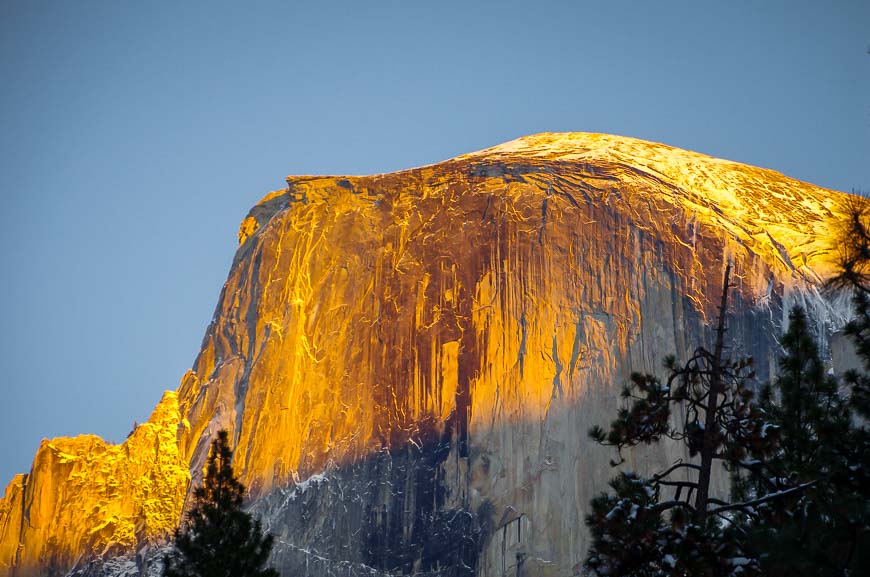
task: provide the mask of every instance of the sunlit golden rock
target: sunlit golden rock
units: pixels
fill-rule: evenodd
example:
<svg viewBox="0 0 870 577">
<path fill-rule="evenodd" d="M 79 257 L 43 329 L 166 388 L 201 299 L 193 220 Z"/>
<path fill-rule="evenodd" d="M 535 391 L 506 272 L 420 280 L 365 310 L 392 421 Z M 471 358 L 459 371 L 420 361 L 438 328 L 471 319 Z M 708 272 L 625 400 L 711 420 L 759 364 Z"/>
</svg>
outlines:
<svg viewBox="0 0 870 577">
<path fill-rule="evenodd" d="M 240 244 L 244 243 L 256 230 L 259 226 L 255 218 L 248 216 L 241 223 L 238 235 L 239 243 Z"/>
<path fill-rule="evenodd" d="M 829 233 L 843 195 L 789 179 L 777 173 L 641 141 L 603 135 L 571 134 L 534 136 L 422 169 L 367 177 L 293 177 L 287 190 L 268 195 L 245 220 L 259 223 L 255 233 L 240 249 L 200 356 L 179 390 L 182 409 L 193 426 L 183 443 L 186 457 L 201 463 L 211 428 L 230 427 L 243 450 L 235 457 L 244 479 L 256 493 L 293 477 L 319 471 L 328 461 L 343 462 L 415 436 L 422 421 L 437 428 L 453 415 L 462 435 L 511 418 L 539 422 L 554 400 L 565 402 L 582 397 L 592 371 L 600 382 L 609 380 L 613 353 L 629 348 L 645 330 L 641 309 L 666 291 L 660 306 L 677 312 L 687 305 L 709 318 L 727 257 L 737 262 L 744 299 L 758 303 L 796 287 L 810 286 L 826 273 Z M 657 366 L 658 356 L 645 355 L 645 361 Z"/>
<path fill-rule="evenodd" d="M 771 371 L 777 336 L 792 302 L 804 302 L 826 327 L 841 323 L 846 311 L 818 296 L 819 282 L 831 272 L 829 240 L 848 196 L 790 179 L 778 173 L 633 139 L 595 134 L 542 134 L 423 168 L 366 177 L 295 177 L 257 204 L 239 227 L 239 248 L 201 351 L 175 396 L 168 393 L 150 421 L 121 446 L 107 446 L 93 436 L 42 444 L 29 478 L 15 477 L 0 505 L 0 576 L 17 561 L 21 568 L 69 567 L 79 555 L 132 548 L 138 540 L 162 535 L 178 520 L 190 472 L 197 483 L 212 435 L 226 427 L 236 448 L 234 465 L 255 499 L 321 471 L 363 462 L 374 454 L 439 441 L 449 443 L 451 458 L 439 465 L 450 502 L 472 506 L 490 503 L 498 516 L 526 525 L 523 551 L 545 566 L 570 570 L 584 552 L 583 508 L 610 476 L 609 453 L 586 442 L 586 428 L 612 418 L 619 389 L 631 370 L 656 371 L 667 353 L 682 355 L 707 337 L 726 261 L 734 262 L 738 292 L 731 333 L 757 356 L 762 373 Z M 336 560 L 366 564 L 361 538 L 336 534 Z M 631 455 L 631 465 L 643 469 L 679 457 L 666 448 Z M 494 538 L 480 559 L 480 574 L 495 574 L 503 560 Z M 341 501 L 330 501 L 321 507 L 340 516 Z M 325 532 L 319 538 L 324 551 L 332 547 Z M 285 538 L 315 539 L 288 532 Z"/>
<path fill-rule="evenodd" d="M 141 541 L 166 536 L 178 523 L 189 482 L 188 466 L 179 459 L 176 437 L 180 419 L 176 394 L 167 391 L 147 422 L 138 426 L 124 443 L 111 445 L 92 435 L 43 441 L 36 455 L 30 475 L 17 475 L 7 489 L 5 498 L 0 503 L 0 574 L 7 575 L 13 566 L 18 566 L 15 576 L 63 574 L 83 555 L 104 555 L 128 551 Z"/>
</svg>

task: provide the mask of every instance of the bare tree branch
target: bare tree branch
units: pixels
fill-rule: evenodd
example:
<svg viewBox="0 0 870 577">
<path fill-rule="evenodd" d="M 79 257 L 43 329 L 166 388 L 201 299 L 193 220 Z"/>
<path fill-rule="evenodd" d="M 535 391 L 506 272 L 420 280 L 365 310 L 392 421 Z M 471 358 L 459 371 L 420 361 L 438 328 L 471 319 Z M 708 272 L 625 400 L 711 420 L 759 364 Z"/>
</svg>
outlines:
<svg viewBox="0 0 870 577">
<path fill-rule="evenodd" d="M 680 468 L 689 468 L 695 470 L 700 470 L 700 466 L 692 463 L 686 463 L 681 461 L 681 462 L 676 463 L 664 471 L 653 476 L 656 481 L 665 477 L 674 471 Z"/>
<path fill-rule="evenodd" d="M 734 510 L 743 510 L 796 493 L 799 493 L 816 484 L 819 481 L 815 480 L 810 482 L 802 484 L 792 488 L 774 493 L 768 494 L 763 497 L 754 500 L 722 506 L 716 508 L 709 511 L 710 514 L 717 514 L 725 511 Z"/>
</svg>

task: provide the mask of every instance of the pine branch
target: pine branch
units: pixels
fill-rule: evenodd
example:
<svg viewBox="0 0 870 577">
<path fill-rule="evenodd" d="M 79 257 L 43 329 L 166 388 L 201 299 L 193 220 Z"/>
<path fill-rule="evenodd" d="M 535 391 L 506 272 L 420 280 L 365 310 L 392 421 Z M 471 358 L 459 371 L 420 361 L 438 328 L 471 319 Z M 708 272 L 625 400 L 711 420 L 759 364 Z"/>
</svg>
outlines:
<svg viewBox="0 0 870 577">
<path fill-rule="evenodd" d="M 675 500 L 661 502 L 650 508 L 650 511 L 654 513 L 661 513 L 677 507 L 686 509 L 694 515 L 696 510 L 693 506 L 686 502 Z"/>
<path fill-rule="evenodd" d="M 680 468 L 689 468 L 695 470 L 700 470 L 700 466 L 695 464 L 691 463 L 678 462 L 673 465 L 664 471 L 653 476 L 653 479 L 656 480 L 662 479 L 674 471 Z"/>
<path fill-rule="evenodd" d="M 709 511 L 710 514 L 716 514 L 727 511 L 734 510 L 738 510 L 745 511 L 750 508 L 771 501 L 793 494 L 799 493 L 816 484 L 819 481 L 815 480 L 789 489 L 769 494 L 754 500 L 719 507 Z"/>
<path fill-rule="evenodd" d="M 697 483 L 688 481 L 654 481 L 655 484 L 663 486 L 686 487 L 693 489 L 697 489 L 698 485 Z"/>
</svg>

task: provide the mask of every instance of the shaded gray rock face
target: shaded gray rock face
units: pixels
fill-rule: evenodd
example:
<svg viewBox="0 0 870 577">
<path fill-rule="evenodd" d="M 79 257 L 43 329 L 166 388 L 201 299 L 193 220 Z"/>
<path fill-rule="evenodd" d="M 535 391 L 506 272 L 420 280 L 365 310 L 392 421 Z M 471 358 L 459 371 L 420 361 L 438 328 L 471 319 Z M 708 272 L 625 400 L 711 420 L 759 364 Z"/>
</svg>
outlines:
<svg viewBox="0 0 870 577">
<path fill-rule="evenodd" d="M 605 387 L 600 394 L 588 394 L 582 403 L 553 410 L 545 423 L 517 424 L 492 431 L 489 439 L 470 439 L 465 454 L 453 431 L 447 430 L 439 439 L 381 451 L 361 461 L 322 472 L 297 485 L 276 490 L 254 502 L 252 510 L 277 538 L 272 562 L 286 574 L 345 576 L 414 574 L 445 576 L 500 575 L 561 575 L 578 572 L 587 539 L 582 520 L 585 505 L 594 493 L 603 490 L 614 471 L 607 463 L 612 454 L 585 441 L 585 430 L 593 423 L 605 424 L 614 415 L 617 405 Z M 766 311 L 752 309 L 739 299 L 729 323 L 733 337 L 735 355 L 776 350 L 777 327 L 771 321 L 771 311 L 780 319 L 782 302 L 774 302 Z M 629 451 L 629 469 L 648 471 L 688 456 L 665 444 L 652 449 Z M 699 317 L 685 320 L 705 344 L 713 336 Z M 513 488 L 502 480 L 512 473 L 508 469 L 520 469 L 526 483 Z M 639 347 L 662 353 L 674 341 L 637 343 Z M 769 374 L 773 368 L 765 356 L 756 362 L 760 374 Z M 727 493 L 727 478 L 722 473 L 716 480 L 718 494 Z M 635 360 L 634 369 L 655 371 L 660 367 Z M 620 363 L 631 364 L 630 359 L 617 359 Z"/>
<path fill-rule="evenodd" d="M 221 427 L 230 430 L 236 469 L 251 492 L 251 509 L 277 537 L 273 560 L 283 575 L 568 575 L 577 572 L 589 540 L 582 520 L 588 502 L 612 478 L 611 452 L 586 440 L 591 424 L 608 424 L 619 407 L 618 393 L 632 371 L 659 372 L 666 354 L 685 358 L 698 344 L 709 344 L 725 265 L 735 267 L 734 306 L 728 316 L 733 355 L 753 354 L 761 378 L 771 376 L 789 307 L 801 302 L 818 321 L 818 337 L 827 351 L 830 333 L 844 323 L 847 303 L 825 300 L 818 287 L 831 270 L 826 253 L 848 196 L 795 181 L 777 173 L 632 139 L 592 134 L 544 134 L 408 172 L 362 177 L 296 177 L 256 205 L 241 225 L 239 248 L 199 355 L 178 389 L 178 432 L 173 454 L 188 465 L 193 485 L 199 481 L 210 440 Z M 76 576 L 153 573 L 166 531 L 141 531 L 107 555 L 75 554 L 79 541 L 72 541 L 63 560 Z M 630 452 L 626 466 L 645 473 L 684 457 L 674 446 L 663 445 Z M 23 538 L 11 530 L 0 534 L 2 566 L 40 571 L 38 556 L 22 566 L 13 555 Z M 29 542 L 49 542 L 51 530 L 30 526 Z M 18 500 L 0 507 L 0 531 L 6 511 L 22 510 Z M 37 492 L 42 481 L 36 477 L 27 482 Z M 100 520 L 81 520 L 81 531 Z"/>
<path fill-rule="evenodd" d="M 433 441 L 399 450 L 383 450 L 360 462 L 313 477 L 296 487 L 278 491 L 256 503 L 253 508 L 277 538 L 273 559 L 276 566 L 307 574 L 352 575 L 393 574 L 474 575 L 482 549 L 493 528 L 494 510 L 487 501 L 474 508 L 468 501 L 451 498 L 450 491 L 456 480 L 446 478 L 449 468 L 444 465 L 451 452 L 450 443 Z"/>
</svg>

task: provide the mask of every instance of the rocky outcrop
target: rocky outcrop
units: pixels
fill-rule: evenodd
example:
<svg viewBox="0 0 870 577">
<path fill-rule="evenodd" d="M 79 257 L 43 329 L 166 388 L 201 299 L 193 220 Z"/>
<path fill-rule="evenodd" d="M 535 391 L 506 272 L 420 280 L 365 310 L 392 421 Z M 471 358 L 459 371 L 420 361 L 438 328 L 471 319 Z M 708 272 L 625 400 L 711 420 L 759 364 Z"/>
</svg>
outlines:
<svg viewBox="0 0 870 577">
<path fill-rule="evenodd" d="M 175 527 L 179 521 L 189 482 L 188 465 L 180 460 L 176 439 L 180 420 L 176 393 L 167 392 L 146 423 L 137 426 L 124 443 L 111 445 L 92 435 L 43 441 L 38 450 L 30 474 L 17 476 L 7 488 L 5 497 L 0 503 L 0 574 L 17 576 L 63 575 L 77 562 L 92 556 L 109 556 L 123 554 L 156 537 L 163 537 Z"/>
<path fill-rule="evenodd" d="M 657 371 L 665 354 L 683 355 L 708 338 L 725 262 L 735 264 L 738 296 L 729 322 L 736 347 L 755 354 L 762 374 L 769 374 L 790 303 L 804 302 L 820 322 L 820 340 L 843 321 L 848 307 L 822 299 L 817 287 L 830 271 L 828 243 L 847 197 L 764 170 L 634 139 L 592 134 L 547 134 L 526 138 L 421 169 L 363 177 L 294 177 L 255 206 L 239 228 L 240 245 L 199 356 L 178 390 L 178 410 L 165 423 L 185 475 L 162 485 L 168 520 L 177 521 L 189 472 L 196 483 L 212 436 L 221 427 L 231 431 L 237 471 L 251 490 L 254 509 L 278 537 L 274 561 L 287 574 L 452 574 L 570 574 L 586 547 L 582 510 L 611 475 L 608 452 L 585 441 L 589 425 L 608 422 L 618 406 L 617 393 L 631 370 Z M 56 566 L 68 568 L 79 554 L 108 553 L 163 534 L 171 523 L 91 543 L 92 530 L 104 522 L 82 515 L 62 531 L 21 505 L 20 495 L 38 492 L 52 508 L 70 507 L 82 493 L 106 491 L 108 477 L 93 476 L 77 485 L 56 455 L 46 470 L 42 446 L 29 479 L 15 479 L 0 506 L 0 549 L 7 566 L 48 568 L 45 550 L 62 551 Z M 645 469 L 680 457 L 671 446 L 633 453 L 629 466 Z M 124 503 L 150 499 L 131 490 Z"/>
</svg>

